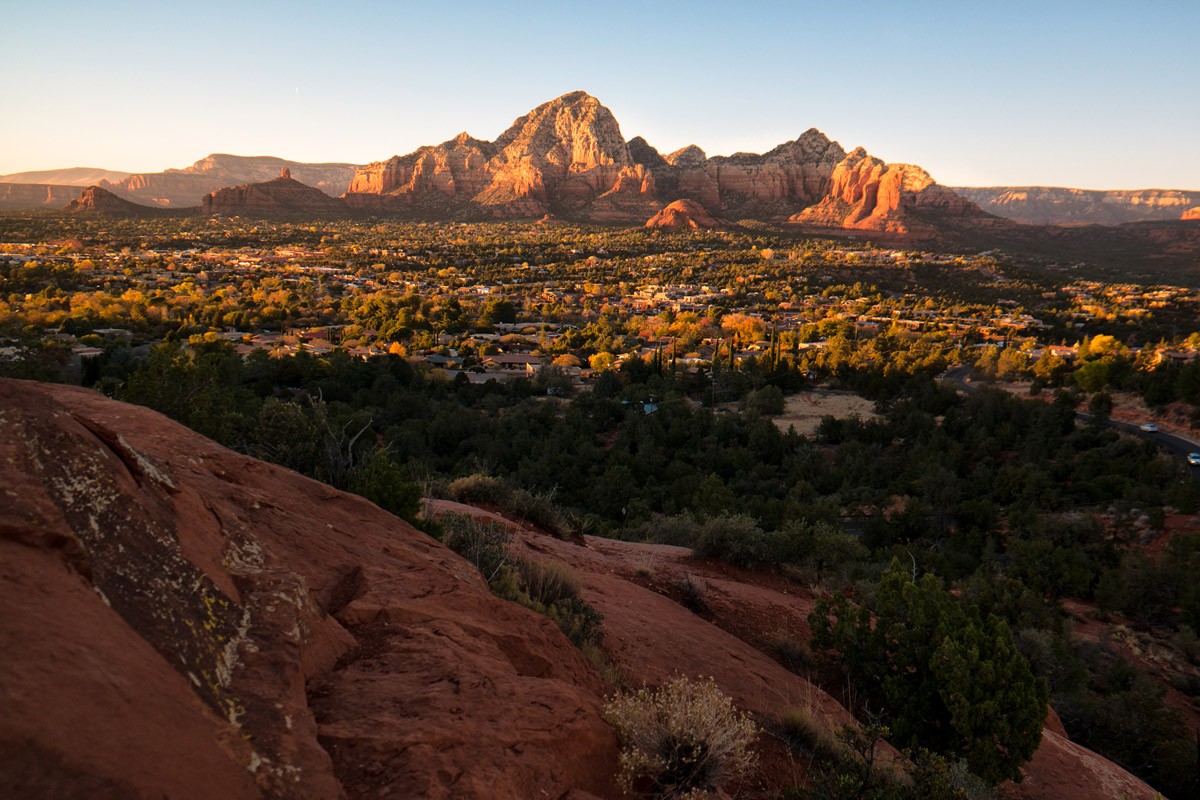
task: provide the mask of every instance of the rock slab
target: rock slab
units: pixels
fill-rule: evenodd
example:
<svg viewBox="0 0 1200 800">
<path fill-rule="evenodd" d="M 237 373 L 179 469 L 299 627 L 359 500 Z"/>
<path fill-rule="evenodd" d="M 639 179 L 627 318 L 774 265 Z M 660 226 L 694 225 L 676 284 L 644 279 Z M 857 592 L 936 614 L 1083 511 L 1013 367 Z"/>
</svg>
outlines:
<svg viewBox="0 0 1200 800">
<path fill-rule="evenodd" d="M 0 763 L 0 796 L 125 798 L 560 797 L 572 791 L 615 797 L 616 740 L 599 712 L 606 683 L 547 619 L 492 596 L 472 566 L 422 533 L 366 502 L 280 468 L 235 454 L 147 409 L 117 403 L 89 390 L 0 379 L 0 605 Z"/>
</svg>

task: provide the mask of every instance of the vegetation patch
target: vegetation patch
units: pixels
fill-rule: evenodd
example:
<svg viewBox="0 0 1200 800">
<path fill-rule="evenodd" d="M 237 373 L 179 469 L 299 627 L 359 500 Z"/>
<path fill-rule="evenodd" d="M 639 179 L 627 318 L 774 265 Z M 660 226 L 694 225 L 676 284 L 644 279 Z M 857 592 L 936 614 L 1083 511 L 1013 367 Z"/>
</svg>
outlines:
<svg viewBox="0 0 1200 800">
<path fill-rule="evenodd" d="M 749 717 L 735 709 L 731 699 L 722 693 L 711 679 L 694 681 L 682 676 L 656 690 L 646 689 L 617 695 L 605 708 L 604 718 L 615 727 L 622 742 L 620 758 L 620 781 L 627 791 L 663 798 L 699 798 L 720 787 L 728 778 L 746 773 L 754 766 L 756 759 L 750 747 L 757 734 L 757 726 Z"/>
</svg>

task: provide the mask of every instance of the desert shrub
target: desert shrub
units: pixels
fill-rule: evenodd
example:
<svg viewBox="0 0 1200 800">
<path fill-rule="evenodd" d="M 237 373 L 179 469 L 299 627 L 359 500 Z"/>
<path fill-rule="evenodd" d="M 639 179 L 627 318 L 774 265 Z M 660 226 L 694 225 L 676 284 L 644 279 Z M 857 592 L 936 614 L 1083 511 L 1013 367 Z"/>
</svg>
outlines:
<svg viewBox="0 0 1200 800">
<path fill-rule="evenodd" d="M 619 537 L 628 540 L 687 547 L 694 547 L 699 537 L 701 528 L 700 524 L 691 513 L 685 512 L 678 515 L 669 516 L 655 513 L 650 519 L 639 524 L 622 529 Z"/>
<path fill-rule="evenodd" d="M 506 482 L 493 477 L 477 473 L 456 479 L 447 486 L 447 492 L 449 499 L 463 503 L 487 503 L 498 507 L 506 504 L 512 491 Z"/>
<path fill-rule="evenodd" d="M 702 578 L 689 574 L 685 574 L 684 578 L 673 585 L 681 593 L 683 603 L 687 608 L 695 613 L 708 613 L 709 609 L 706 602 L 707 586 Z"/>
<path fill-rule="evenodd" d="M 526 561 L 521 563 L 519 571 L 521 582 L 531 599 L 547 605 L 579 598 L 581 583 L 579 577 L 569 565 L 559 562 L 540 562 Z"/>
<path fill-rule="evenodd" d="M 895 559 L 877 583 L 871 605 L 855 607 L 840 593 L 832 601 L 820 600 L 809 618 L 815 652 L 844 671 L 872 708 L 885 710 L 899 746 L 920 747 L 944 754 L 965 755 L 972 772 L 992 784 L 1021 779 L 1020 768 L 1039 746 L 1049 689 L 1044 678 L 1036 677 L 1016 646 L 1007 622 L 992 613 L 985 618 L 975 610 L 964 610 L 931 574 L 917 580 Z"/>
<path fill-rule="evenodd" d="M 554 492 L 534 493 L 524 489 L 513 489 L 510 493 L 507 502 L 501 506 L 519 519 L 528 522 L 556 536 L 562 536 L 572 529 L 568 516 L 558 507 L 554 500 Z"/>
<path fill-rule="evenodd" d="M 1196 797 L 1198 788 L 1196 774 L 1197 746 L 1181 712 L 1165 703 L 1166 687 L 1118 657 L 1102 674 L 1098 670 L 1099 685 L 1056 699 L 1055 707 L 1070 738 L 1125 768 L 1169 797 Z"/>
<path fill-rule="evenodd" d="M 784 665 L 794 672 L 814 666 L 814 659 L 812 651 L 807 644 L 796 639 L 783 631 L 779 631 L 772 635 L 769 643 L 771 647 L 779 656 Z"/>
<path fill-rule="evenodd" d="M 834 742 L 833 750 L 815 758 L 809 786 L 790 788 L 783 793 L 784 800 L 843 800 L 848 797 L 860 800 L 995 800 L 999 795 L 967 770 L 961 761 L 954 765 L 943 757 L 925 750 L 905 751 L 902 771 L 895 762 L 880 762 L 880 746 L 888 734 L 888 728 L 876 720 L 862 726 L 842 725 L 834 736 L 825 731 L 823 736 Z"/>
<path fill-rule="evenodd" d="M 843 576 L 850 564 L 868 559 L 869 551 L 860 539 L 826 522 L 809 522 L 794 520 L 784 525 L 781 529 L 768 535 L 770 561 L 792 563 L 819 576 Z"/>
<path fill-rule="evenodd" d="M 581 652 L 597 670 L 603 678 L 615 687 L 622 689 L 626 686 L 625 678 L 621 670 L 609 657 L 602 647 L 592 642 L 584 642 L 580 648 Z"/>
<path fill-rule="evenodd" d="M 604 717 L 616 729 L 622 743 L 620 758 L 620 781 L 631 792 L 637 787 L 648 786 L 652 796 L 666 798 L 696 797 L 718 787 L 730 776 L 746 772 L 756 761 L 750 745 L 757 733 L 757 727 L 747 715 L 735 709 L 730 698 L 723 694 L 711 679 L 694 681 L 682 676 L 656 690 L 646 689 L 617 695 L 605 708 Z"/>
<path fill-rule="evenodd" d="M 515 602 L 550 618 L 575 646 L 586 651 L 586 646 L 597 644 L 600 637 L 603 615 L 579 596 L 580 580 L 567 565 L 553 562 L 545 564 L 523 561 L 514 565 L 502 565 L 490 583 L 493 593 L 502 598 Z"/>
<path fill-rule="evenodd" d="M 545 611 L 539 611 L 554 621 L 571 642 L 582 649 L 585 644 L 596 644 L 600 636 L 604 616 L 591 605 L 578 598 L 558 602 L 545 606 Z M 539 610 L 535 605 L 533 610 Z"/>
<path fill-rule="evenodd" d="M 449 514 L 442 517 L 445 545 L 473 563 L 479 570 L 489 585 L 500 576 L 501 570 L 509 564 L 508 547 L 509 538 L 507 532 L 494 522 L 479 520 L 465 515 Z"/>
<path fill-rule="evenodd" d="M 352 474 L 349 487 L 351 491 L 369 500 L 381 508 L 409 522 L 415 522 L 421 506 L 421 490 L 419 486 L 406 480 L 400 468 L 382 448 L 375 451 L 370 461 Z"/>
<path fill-rule="evenodd" d="M 490 505 L 516 518 L 533 524 L 555 535 L 566 534 L 571 528 L 567 515 L 555 504 L 553 491 L 545 493 L 534 493 L 524 489 L 514 487 L 502 479 L 477 473 L 454 480 L 447 486 L 445 492 L 449 499 L 462 503 Z"/>
<path fill-rule="evenodd" d="M 834 760 L 843 757 L 843 748 L 833 732 L 829 720 L 819 717 L 811 708 L 790 708 L 785 710 L 780 720 L 780 734 L 792 749 L 801 751 L 816 760 Z"/>
</svg>

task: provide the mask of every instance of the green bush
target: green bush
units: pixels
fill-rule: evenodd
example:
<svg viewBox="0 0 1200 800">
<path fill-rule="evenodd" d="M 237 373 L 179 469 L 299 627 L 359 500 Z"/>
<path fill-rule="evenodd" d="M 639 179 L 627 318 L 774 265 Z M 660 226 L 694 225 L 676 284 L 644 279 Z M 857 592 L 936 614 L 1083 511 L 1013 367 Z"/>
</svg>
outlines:
<svg viewBox="0 0 1200 800">
<path fill-rule="evenodd" d="M 965 753 L 972 772 L 992 784 L 1021 779 L 1020 768 L 1039 746 L 1049 690 L 1045 680 L 1034 676 L 1027 661 L 1017 649 L 1007 623 L 998 616 L 966 612 L 932 575 L 918 581 L 895 559 L 876 585 L 872 606 L 853 607 L 844 596 L 819 601 L 809 618 L 815 650 L 846 674 L 871 708 L 883 709 L 895 734 L 894 744 L 904 747 L 921 747 L 956 757 Z"/>
<path fill-rule="evenodd" d="M 369 500 L 381 508 L 411 523 L 415 521 L 421 506 L 421 490 L 419 486 L 404 479 L 401 469 L 397 466 L 383 449 L 378 449 L 365 466 L 353 474 L 350 486 L 351 491 Z"/>
<path fill-rule="evenodd" d="M 708 519 L 703 523 L 695 549 L 695 556 L 706 558 L 714 558 L 739 567 L 750 568 L 762 562 L 768 553 L 768 537 L 751 517 L 743 515 L 731 516 L 722 515 Z"/>
<path fill-rule="evenodd" d="M 465 504 L 484 503 L 500 507 L 507 505 L 511 492 L 510 487 L 502 480 L 489 476 L 478 473 L 456 479 L 447 486 L 448 499 Z"/>
</svg>

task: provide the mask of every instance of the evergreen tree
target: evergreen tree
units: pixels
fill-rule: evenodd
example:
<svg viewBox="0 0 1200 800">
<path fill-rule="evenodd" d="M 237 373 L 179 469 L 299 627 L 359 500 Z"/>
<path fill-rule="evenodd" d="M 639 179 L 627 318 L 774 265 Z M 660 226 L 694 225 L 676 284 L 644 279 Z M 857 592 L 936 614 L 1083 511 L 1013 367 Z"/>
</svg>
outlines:
<svg viewBox="0 0 1200 800">
<path fill-rule="evenodd" d="M 876 588 L 873 607 L 853 608 L 844 595 L 820 602 L 809 618 L 816 650 L 836 658 L 858 689 L 865 693 L 867 703 L 886 712 L 894 734 L 893 743 L 902 747 L 924 747 L 950 756 L 965 758 L 974 774 L 993 784 L 1021 779 L 1020 766 L 1030 758 L 1040 742 L 1049 688 L 1043 678 L 1035 678 L 1026 660 L 1017 650 L 1007 623 L 992 614 L 982 621 L 977 613 L 967 613 L 931 574 L 916 580 L 895 558 Z"/>
</svg>

